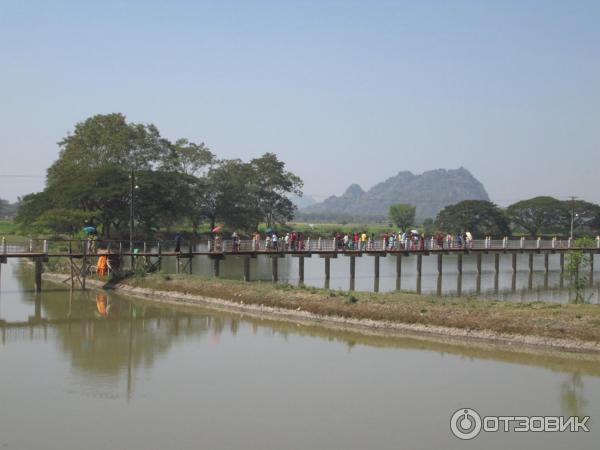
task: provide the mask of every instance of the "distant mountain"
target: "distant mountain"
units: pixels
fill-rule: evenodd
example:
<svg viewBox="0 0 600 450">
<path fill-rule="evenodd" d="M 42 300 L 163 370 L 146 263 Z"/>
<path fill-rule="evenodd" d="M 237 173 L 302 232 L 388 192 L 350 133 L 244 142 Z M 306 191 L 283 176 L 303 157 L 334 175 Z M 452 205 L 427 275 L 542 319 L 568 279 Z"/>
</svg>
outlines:
<svg viewBox="0 0 600 450">
<path fill-rule="evenodd" d="M 419 176 L 407 171 L 401 171 L 396 175 L 376 185 L 366 192 L 357 184 L 350 185 L 342 196 L 330 196 L 322 202 L 300 209 L 300 213 L 305 216 L 348 215 L 367 218 L 372 217 L 382 218 L 387 217 L 390 205 L 398 203 L 404 203 L 416 206 L 416 215 L 418 219 L 435 218 L 438 212 L 446 206 L 465 200 L 490 200 L 483 185 L 466 169 L 462 167 L 454 170 L 439 169 L 425 172 Z"/>
<path fill-rule="evenodd" d="M 296 206 L 299 209 L 305 208 L 313 205 L 317 203 L 315 199 L 311 197 L 306 195 L 300 196 L 294 194 L 289 197 L 290 199 Z"/>
</svg>

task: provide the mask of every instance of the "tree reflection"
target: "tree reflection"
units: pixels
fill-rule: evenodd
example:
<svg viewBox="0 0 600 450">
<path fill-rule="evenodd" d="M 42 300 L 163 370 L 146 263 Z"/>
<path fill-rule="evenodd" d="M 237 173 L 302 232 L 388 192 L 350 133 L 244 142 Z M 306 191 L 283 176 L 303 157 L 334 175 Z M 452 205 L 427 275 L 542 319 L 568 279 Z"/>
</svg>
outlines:
<svg viewBox="0 0 600 450">
<path fill-rule="evenodd" d="M 567 380 L 561 384 L 561 405 L 564 416 L 584 416 L 584 409 L 588 403 L 584 395 L 584 386 L 582 377 L 579 372 L 574 372 Z"/>
</svg>

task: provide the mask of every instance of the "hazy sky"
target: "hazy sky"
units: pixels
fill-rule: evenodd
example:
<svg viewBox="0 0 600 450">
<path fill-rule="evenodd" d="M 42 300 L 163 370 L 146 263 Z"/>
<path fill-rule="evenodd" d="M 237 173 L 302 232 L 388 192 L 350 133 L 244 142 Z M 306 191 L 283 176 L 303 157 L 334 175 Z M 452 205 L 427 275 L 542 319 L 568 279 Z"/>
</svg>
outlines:
<svg viewBox="0 0 600 450">
<path fill-rule="evenodd" d="M 324 1 L 186 1 L 64 1 L 0 0 L 0 197 L 11 199 L 43 187 L 45 170 L 57 157 L 57 142 L 85 118 L 98 113 L 123 112 L 131 122 L 153 122 L 165 137 L 203 141 L 220 157 L 249 159 L 268 151 L 275 152 L 305 181 L 305 192 L 317 198 L 340 193 L 353 181 L 366 188 L 402 170 L 420 171 L 464 166 L 483 182 L 493 200 L 502 205 L 537 194 L 576 195 L 600 203 L 600 1 Z"/>
</svg>

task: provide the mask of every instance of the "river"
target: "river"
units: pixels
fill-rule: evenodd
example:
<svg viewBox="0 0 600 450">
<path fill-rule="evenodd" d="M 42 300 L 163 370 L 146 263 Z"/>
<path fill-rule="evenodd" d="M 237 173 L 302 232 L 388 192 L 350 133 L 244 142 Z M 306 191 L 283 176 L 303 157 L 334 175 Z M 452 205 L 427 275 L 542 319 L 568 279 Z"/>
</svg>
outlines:
<svg viewBox="0 0 600 450">
<path fill-rule="evenodd" d="M 564 358 L 559 355 L 460 343 L 449 344 L 410 338 L 384 338 L 311 326 L 256 319 L 208 310 L 167 307 L 102 291 L 71 292 L 61 285 L 44 282 L 43 293 L 34 294 L 32 270 L 16 261 L 2 267 L 0 291 L 0 449 L 33 449 L 227 449 L 453 449 L 474 448 L 497 449 L 597 449 L 600 429 L 595 427 L 600 415 L 600 358 L 584 355 Z M 589 415 L 591 432 L 553 433 L 483 432 L 470 442 L 459 440 L 450 433 L 451 413 L 466 406 L 486 415 Z"/>
</svg>

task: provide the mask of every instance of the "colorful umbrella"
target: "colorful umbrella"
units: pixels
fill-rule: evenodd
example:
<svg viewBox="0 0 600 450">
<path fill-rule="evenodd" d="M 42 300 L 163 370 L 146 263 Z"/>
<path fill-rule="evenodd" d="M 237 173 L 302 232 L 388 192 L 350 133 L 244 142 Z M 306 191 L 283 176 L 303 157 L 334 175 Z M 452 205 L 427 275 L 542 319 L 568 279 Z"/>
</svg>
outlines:
<svg viewBox="0 0 600 450">
<path fill-rule="evenodd" d="M 216 233 L 220 231 L 222 227 L 221 226 L 217 226 L 212 229 L 212 233 Z"/>
<path fill-rule="evenodd" d="M 92 226 L 87 226 L 83 228 L 83 231 L 87 234 L 93 233 L 96 232 L 96 228 Z"/>
</svg>

